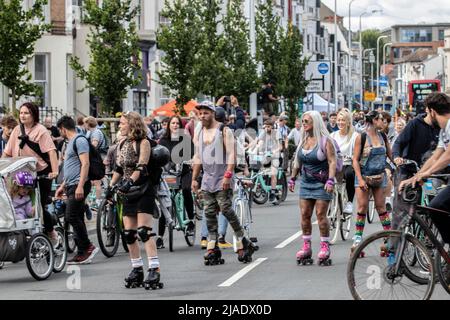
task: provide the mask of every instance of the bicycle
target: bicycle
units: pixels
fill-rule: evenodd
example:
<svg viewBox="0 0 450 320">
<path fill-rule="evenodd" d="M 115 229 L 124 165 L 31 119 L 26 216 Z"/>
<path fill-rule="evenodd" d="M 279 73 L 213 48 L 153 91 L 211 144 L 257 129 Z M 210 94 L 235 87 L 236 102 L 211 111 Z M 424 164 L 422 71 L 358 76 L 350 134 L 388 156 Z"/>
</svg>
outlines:
<svg viewBox="0 0 450 320">
<path fill-rule="evenodd" d="M 335 185 L 333 193 L 333 198 L 329 205 L 327 215 L 330 225 L 330 244 L 336 243 L 339 233 L 342 240 L 345 241 L 348 239 L 350 232 L 352 224 L 352 220 L 353 214 L 348 214 L 343 211 L 348 201 L 348 197 L 346 189 L 345 180 L 341 177 L 337 177 L 338 183 Z"/>
<path fill-rule="evenodd" d="M 422 187 L 408 187 L 404 189 L 402 195 L 403 199 L 408 205 L 407 214 L 401 222 L 399 230 L 383 231 L 373 234 L 360 243 L 349 262 L 347 270 L 348 285 L 354 299 L 374 298 L 385 299 L 399 298 L 398 294 L 403 294 L 410 298 L 429 299 L 433 293 L 436 273 L 439 281 L 446 291 L 450 294 L 450 257 L 445 244 L 438 239 L 422 216 L 433 212 L 450 215 L 450 213 L 419 205 L 421 198 Z M 433 260 L 428 247 L 410 233 L 410 229 L 414 223 L 418 224 L 436 251 L 436 256 Z M 416 267 L 408 265 L 407 261 L 413 254 L 420 254 L 425 264 L 425 269 L 421 266 Z M 385 284 L 392 296 L 388 298 L 383 292 L 381 285 Z M 356 274 L 360 275 L 369 274 L 369 278 L 359 281 L 363 276 L 357 279 Z M 450 175 L 434 175 L 430 178 L 448 178 Z M 399 283 L 402 290 L 397 294 L 393 293 Z M 384 248 L 384 254 L 380 252 L 380 243 Z M 360 253 L 365 250 L 365 258 L 361 258 Z M 365 285 L 369 290 L 358 289 Z M 366 268 L 364 268 L 364 261 L 368 262 Z M 403 283 L 403 279 L 410 282 Z"/>
<path fill-rule="evenodd" d="M 114 256 L 118 249 L 120 240 L 122 240 L 122 245 L 125 251 L 128 252 L 128 247 L 124 236 L 123 213 L 123 209 L 122 196 L 117 193 L 118 186 L 116 185 L 112 187 L 113 197 L 110 199 L 103 199 L 98 209 L 97 215 L 96 226 L 97 237 L 101 251 L 105 256 L 109 258 Z"/>
<path fill-rule="evenodd" d="M 235 188 L 236 190 L 236 195 L 233 200 L 233 208 L 235 212 L 244 231 L 244 236 L 252 242 L 254 243 L 258 242 L 256 237 L 251 237 L 250 230 L 251 225 L 253 222 L 251 207 L 252 188 L 253 180 L 248 178 L 235 176 L 235 180 L 236 184 Z M 237 246 L 238 239 L 234 234 L 233 239 L 233 247 L 236 253 L 238 249 Z M 255 245 L 255 250 L 259 250 L 259 247 Z"/>
<path fill-rule="evenodd" d="M 166 182 L 171 194 L 171 218 L 172 222 L 168 224 L 168 228 L 171 229 L 183 232 L 185 240 L 188 246 L 193 246 L 195 241 L 196 229 L 196 221 L 195 216 L 192 220 L 188 218 L 186 208 L 184 204 L 184 197 L 182 192 L 181 181 L 181 170 L 173 171 L 169 170 L 166 174 L 163 175 L 163 180 Z M 169 248 L 170 252 L 173 252 L 173 236 L 169 236 Z"/>
<path fill-rule="evenodd" d="M 261 171 L 260 170 L 262 166 L 263 156 L 261 155 L 251 155 L 251 163 L 250 167 L 251 171 L 251 179 L 253 180 L 254 186 L 252 192 L 253 196 L 253 200 L 256 204 L 263 205 L 268 201 L 271 190 L 271 180 L 272 172 L 270 167 Z M 277 202 L 274 204 L 279 204 L 286 200 L 288 192 L 288 188 L 286 175 L 283 169 L 279 167 L 277 170 L 277 183 L 276 187 L 277 195 Z M 251 164 L 256 162 L 256 164 Z"/>
</svg>

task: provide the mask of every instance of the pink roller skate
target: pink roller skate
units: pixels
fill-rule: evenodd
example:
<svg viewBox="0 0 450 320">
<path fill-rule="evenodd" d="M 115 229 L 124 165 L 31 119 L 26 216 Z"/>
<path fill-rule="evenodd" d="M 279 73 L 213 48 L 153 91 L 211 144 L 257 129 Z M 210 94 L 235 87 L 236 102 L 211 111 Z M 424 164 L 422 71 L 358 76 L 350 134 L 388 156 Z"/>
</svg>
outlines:
<svg viewBox="0 0 450 320">
<path fill-rule="evenodd" d="M 329 266 L 332 264 L 332 260 L 330 258 L 330 251 L 329 242 L 325 241 L 321 241 L 320 246 L 320 250 L 318 254 L 318 265 L 325 266 Z"/>
<path fill-rule="evenodd" d="M 304 241 L 303 246 L 301 250 L 297 252 L 296 257 L 298 266 L 299 265 L 307 265 L 307 264 L 311 265 L 315 262 L 312 258 L 311 240 L 308 240 L 304 239 Z"/>
</svg>

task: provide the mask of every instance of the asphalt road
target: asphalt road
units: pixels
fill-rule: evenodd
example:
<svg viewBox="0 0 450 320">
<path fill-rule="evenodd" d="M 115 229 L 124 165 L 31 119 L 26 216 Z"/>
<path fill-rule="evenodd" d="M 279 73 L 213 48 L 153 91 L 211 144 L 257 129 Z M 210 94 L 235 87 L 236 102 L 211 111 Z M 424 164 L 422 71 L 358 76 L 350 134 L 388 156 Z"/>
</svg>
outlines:
<svg viewBox="0 0 450 320">
<path fill-rule="evenodd" d="M 187 247 L 181 232 L 175 232 L 175 251 L 171 253 L 167 248 L 158 251 L 161 264 L 161 276 L 165 286 L 163 290 L 125 289 L 122 281 L 131 268 L 128 256 L 121 247 L 114 258 L 105 258 L 100 251 L 91 265 L 75 266 L 67 266 L 63 272 L 53 275 L 45 281 L 35 281 L 28 272 L 25 262 L 15 264 L 7 263 L 0 273 L 0 299 L 59 299 L 78 300 L 103 299 L 138 300 L 142 299 L 237 300 L 319 300 L 352 299 L 347 283 L 346 270 L 352 240 L 344 242 L 340 241 L 332 247 L 333 266 L 321 267 L 316 264 L 309 266 L 297 266 L 295 255 L 301 244 L 299 229 L 300 221 L 297 196 L 290 194 L 286 202 L 278 206 L 253 206 L 254 223 L 253 228 L 258 238 L 259 251 L 254 254 L 254 263 L 246 265 L 238 262 L 236 254 L 230 249 L 223 250 L 225 265 L 205 266 L 203 260 L 204 251 L 200 249 L 198 237 L 195 247 Z M 319 247 L 319 231 L 316 223 L 313 227 L 313 253 L 315 260 Z M 432 299 L 446 299 L 450 298 L 437 283 Z M 366 225 L 366 234 L 381 230 L 381 225 L 376 217 L 374 224 Z M 228 228 L 227 240 L 232 241 L 231 228 Z M 92 240 L 96 243 L 96 238 L 92 235 Z"/>
</svg>

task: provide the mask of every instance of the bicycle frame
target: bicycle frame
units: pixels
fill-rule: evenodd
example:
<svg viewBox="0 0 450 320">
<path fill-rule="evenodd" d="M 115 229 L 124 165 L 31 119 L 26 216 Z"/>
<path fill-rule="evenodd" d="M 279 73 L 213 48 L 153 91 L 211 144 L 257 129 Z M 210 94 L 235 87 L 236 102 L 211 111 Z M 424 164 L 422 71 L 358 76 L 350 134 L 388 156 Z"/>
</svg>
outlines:
<svg viewBox="0 0 450 320">
<path fill-rule="evenodd" d="M 191 220 L 188 218 L 185 210 L 184 201 L 184 197 L 181 189 L 173 189 L 175 190 L 171 190 L 171 197 L 173 200 L 175 204 L 176 208 L 176 218 L 178 222 L 176 226 L 175 227 L 178 231 L 183 230 L 185 229 L 188 224 Z"/>
<path fill-rule="evenodd" d="M 255 185 L 253 191 L 255 191 L 258 184 L 260 184 L 264 191 L 266 192 L 270 192 L 272 188 L 271 184 L 267 185 L 264 178 L 266 175 L 271 176 L 271 174 L 267 174 L 267 170 L 264 170 L 256 173 L 252 172 L 251 178 L 255 181 Z M 282 177 L 283 171 L 281 168 L 278 168 L 277 175 L 278 180 Z M 276 186 L 276 190 L 281 190 L 284 186 L 277 184 Z"/>
</svg>

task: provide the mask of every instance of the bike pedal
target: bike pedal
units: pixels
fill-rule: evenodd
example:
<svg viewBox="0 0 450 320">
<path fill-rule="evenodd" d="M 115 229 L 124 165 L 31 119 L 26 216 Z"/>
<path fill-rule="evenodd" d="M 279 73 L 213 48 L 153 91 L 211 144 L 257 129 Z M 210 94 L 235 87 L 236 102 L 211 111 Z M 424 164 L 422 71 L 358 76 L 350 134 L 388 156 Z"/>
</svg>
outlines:
<svg viewBox="0 0 450 320">
<path fill-rule="evenodd" d="M 250 240 L 251 242 L 256 243 L 258 242 L 257 237 L 251 237 Z"/>
</svg>

